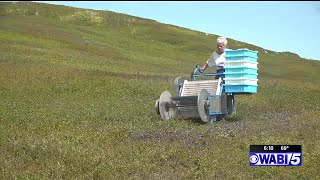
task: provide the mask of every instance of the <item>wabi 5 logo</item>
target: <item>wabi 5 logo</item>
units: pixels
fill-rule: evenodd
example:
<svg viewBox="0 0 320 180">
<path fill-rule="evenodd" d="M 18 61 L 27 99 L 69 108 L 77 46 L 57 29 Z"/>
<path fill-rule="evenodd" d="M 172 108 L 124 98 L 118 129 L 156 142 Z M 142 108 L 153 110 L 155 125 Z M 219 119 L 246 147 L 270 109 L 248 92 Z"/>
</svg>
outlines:
<svg viewBox="0 0 320 180">
<path fill-rule="evenodd" d="M 250 166 L 301 166 L 302 162 L 302 154 L 300 153 L 257 153 L 251 152 L 250 155 Z"/>
</svg>

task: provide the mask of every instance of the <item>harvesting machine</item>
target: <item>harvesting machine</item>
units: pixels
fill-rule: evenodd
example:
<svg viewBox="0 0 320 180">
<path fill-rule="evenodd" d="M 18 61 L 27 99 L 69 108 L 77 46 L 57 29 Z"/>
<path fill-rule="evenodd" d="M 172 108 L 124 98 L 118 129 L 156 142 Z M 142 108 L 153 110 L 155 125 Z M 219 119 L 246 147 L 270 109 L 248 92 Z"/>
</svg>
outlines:
<svg viewBox="0 0 320 180">
<path fill-rule="evenodd" d="M 168 91 L 162 92 L 159 99 L 155 102 L 155 110 L 160 115 L 162 120 L 185 119 L 198 119 L 205 123 L 216 121 L 227 115 L 236 114 L 235 95 L 252 94 L 257 93 L 258 84 L 257 83 L 258 70 L 257 66 L 258 52 L 246 49 L 239 49 L 237 50 L 226 50 L 226 55 L 225 72 L 212 74 L 199 73 L 199 65 L 196 65 L 192 72 L 190 80 L 180 77 L 176 77 L 174 81 L 174 86 L 175 92 L 174 96 Z M 201 77 L 207 77 L 211 79 L 199 79 Z M 211 78 L 219 75 L 223 77 Z"/>
</svg>

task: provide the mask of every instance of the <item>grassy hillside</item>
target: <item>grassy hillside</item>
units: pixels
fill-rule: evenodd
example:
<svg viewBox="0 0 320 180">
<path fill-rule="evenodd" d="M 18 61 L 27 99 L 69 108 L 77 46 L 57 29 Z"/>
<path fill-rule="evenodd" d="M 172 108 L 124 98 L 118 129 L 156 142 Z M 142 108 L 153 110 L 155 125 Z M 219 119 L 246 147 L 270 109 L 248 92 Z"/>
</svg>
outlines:
<svg viewBox="0 0 320 180">
<path fill-rule="evenodd" d="M 246 48 L 259 51 L 259 85 L 258 94 L 245 96 L 236 96 L 237 114 L 214 124 L 201 124 L 188 120 L 182 120 L 163 122 L 154 110 L 154 103 L 165 89 L 174 94 L 173 81 L 175 77 L 180 76 L 188 78 L 196 63 L 203 64 L 215 48 L 216 35 L 211 35 L 174 26 L 162 24 L 155 21 L 104 11 L 97 11 L 28 2 L 10 3 L 1 2 L 0 8 L 0 179 L 129 179 L 270 179 L 320 179 L 318 167 L 320 143 L 319 123 L 320 111 L 320 61 L 307 61 L 292 53 L 278 53 L 229 38 L 229 49 Z M 249 166 L 249 148 L 250 144 L 301 144 L 303 149 L 303 167 L 260 167 L 254 168 Z"/>
</svg>

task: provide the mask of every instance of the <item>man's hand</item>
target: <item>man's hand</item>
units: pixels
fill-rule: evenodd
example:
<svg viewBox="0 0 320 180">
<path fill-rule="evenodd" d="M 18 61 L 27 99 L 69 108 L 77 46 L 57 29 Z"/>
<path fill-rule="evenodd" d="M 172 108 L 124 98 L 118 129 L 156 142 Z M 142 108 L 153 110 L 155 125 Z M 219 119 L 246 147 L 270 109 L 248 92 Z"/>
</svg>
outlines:
<svg viewBox="0 0 320 180">
<path fill-rule="evenodd" d="M 202 73 L 204 72 L 204 68 L 202 66 L 200 69 L 199 67 L 199 72 Z"/>
</svg>

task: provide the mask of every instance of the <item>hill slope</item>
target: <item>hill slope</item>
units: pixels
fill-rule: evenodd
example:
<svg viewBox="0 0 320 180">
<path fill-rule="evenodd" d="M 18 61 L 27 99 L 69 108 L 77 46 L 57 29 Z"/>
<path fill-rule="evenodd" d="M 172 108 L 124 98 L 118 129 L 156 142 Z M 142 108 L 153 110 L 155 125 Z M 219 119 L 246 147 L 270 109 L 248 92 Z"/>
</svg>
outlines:
<svg viewBox="0 0 320 180">
<path fill-rule="evenodd" d="M 28 177 L 46 179 L 57 178 L 74 179 L 95 178 L 112 179 L 143 178 L 147 179 L 198 178 L 204 179 L 247 178 L 271 178 L 292 179 L 319 178 L 320 174 L 316 165 L 319 160 L 319 135 L 320 95 L 319 72 L 320 61 L 307 61 L 292 53 L 278 53 L 245 43 L 230 39 L 228 45 L 229 49 L 247 48 L 259 51 L 259 90 L 255 96 L 236 96 L 237 114 L 213 125 L 203 125 L 187 120 L 163 122 L 155 112 L 154 103 L 165 89 L 173 93 L 173 79 L 178 76 L 188 77 L 197 63 L 203 64 L 214 49 L 216 36 L 144 19 L 111 12 L 89 10 L 21 1 L 20 3 L 0 3 L 0 134 L 0 162 L 2 166 L 0 170 L 0 179 L 23 178 Z M 303 164 L 302 168 L 272 167 L 250 168 L 248 160 L 249 144 L 303 144 Z"/>
</svg>

